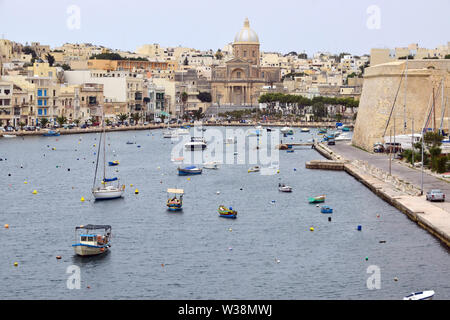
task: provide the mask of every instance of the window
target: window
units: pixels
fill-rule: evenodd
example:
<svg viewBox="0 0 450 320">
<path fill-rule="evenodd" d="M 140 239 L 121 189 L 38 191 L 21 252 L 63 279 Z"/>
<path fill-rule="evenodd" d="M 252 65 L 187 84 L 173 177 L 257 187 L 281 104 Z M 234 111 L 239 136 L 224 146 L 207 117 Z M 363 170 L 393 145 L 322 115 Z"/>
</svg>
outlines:
<svg viewBox="0 0 450 320">
<path fill-rule="evenodd" d="M 256 55 L 255 56 L 255 51 L 252 51 L 252 56 L 255 57 Z"/>
<path fill-rule="evenodd" d="M 41 116 L 42 116 L 42 110 L 40 107 L 38 110 L 38 115 Z"/>
<path fill-rule="evenodd" d="M 241 73 L 239 70 L 236 74 L 238 79 L 242 78 L 241 77 Z"/>
<path fill-rule="evenodd" d="M 42 89 L 38 89 L 38 97 L 41 97 L 42 95 Z"/>
<path fill-rule="evenodd" d="M 247 55 L 247 51 L 245 49 L 244 51 L 244 57 L 248 56 Z"/>
<path fill-rule="evenodd" d="M 87 237 L 83 236 L 81 237 L 81 241 L 85 242 L 86 240 L 87 242 Z"/>
<path fill-rule="evenodd" d="M 43 104 L 43 100 L 42 99 L 38 99 L 38 106 L 42 106 Z"/>
<path fill-rule="evenodd" d="M 46 117 L 47 113 L 47 109 L 44 109 L 44 114 Z"/>
</svg>

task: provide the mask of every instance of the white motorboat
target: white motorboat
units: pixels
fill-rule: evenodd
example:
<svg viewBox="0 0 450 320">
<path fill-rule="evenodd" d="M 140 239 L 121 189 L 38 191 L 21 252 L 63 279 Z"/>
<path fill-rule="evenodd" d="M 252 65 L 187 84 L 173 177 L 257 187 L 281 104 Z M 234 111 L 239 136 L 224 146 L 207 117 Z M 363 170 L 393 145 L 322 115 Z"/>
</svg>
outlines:
<svg viewBox="0 0 450 320">
<path fill-rule="evenodd" d="M 435 292 L 431 290 L 430 291 L 426 291 L 413 293 L 403 298 L 403 300 L 432 300 L 435 294 Z"/>
<path fill-rule="evenodd" d="M 17 136 L 15 135 L 3 135 L 4 138 L 17 138 Z"/>
<path fill-rule="evenodd" d="M 206 169 L 210 169 L 215 170 L 219 169 L 219 167 L 220 163 L 215 161 L 211 161 L 213 162 L 208 162 L 204 164 L 203 163 L 203 168 Z"/>
<path fill-rule="evenodd" d="M 263 127 L 260 125 L 259 125 L 254 128 L 257 130 L 263 130 Z"/>
<path fill-rule="evenodd" d="M 294 133 L 293 129 L 289 127 L 285 127 L 281 129 L 280 132 L 285 135 L 293 135 Z"/>
<path fill-rule="evenodd" d="M 303 133 L 309 133 L 310 131 L 310 129 L 308 128 L 302 128 L 301 131 Z"/>
<path fill-rule="evenodd" d="M 288 193 L 292 192 L 293 189 L 291 189 L 293 188 L 284 184 L 279 184 L 279 191 Z"/>
<path fill-rule="evenodd" d="M 204 138 L 200 137 L 192 137 L 191 140 L 191 142 L 186 143 L 184 147 L 188 150 L 196 151 L 194 150 L 202 150 L 206 149 L 207 145 L 207 144 Z"/>
<path fill-rule="evenodd" d="M 76 227 L 75 231 L 76 237 L 76 242 L 72 246 L 76 254 L 80 256 L 94 256 L 102 254 L 107 252 L 111 246 L 111 226 L 107 225 L 89 225 L 85 226 Z M 97 230 L 104 230 L 103 234 L 99 234 Z"/>
</svg>

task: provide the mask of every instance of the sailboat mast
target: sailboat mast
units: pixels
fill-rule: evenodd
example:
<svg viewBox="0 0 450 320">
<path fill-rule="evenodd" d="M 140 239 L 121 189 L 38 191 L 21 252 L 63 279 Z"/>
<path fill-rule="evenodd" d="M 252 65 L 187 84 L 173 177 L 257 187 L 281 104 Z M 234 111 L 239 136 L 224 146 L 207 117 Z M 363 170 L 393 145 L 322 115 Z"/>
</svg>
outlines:
<svg viewBox="0 0 450 320">
<path fill-rule="evenodd" d="M 103 146 L 104 160 L 104 182 L 106 179 L 106 130 L 104 122 L 104 112 L 102 112 L 102 122 L 103 130 L 104 142 Z"/>
<path fill-rule="evenodd" d="M 407 125 L 406 114 L 407 95 L 407 90 L 408 72 L 408 55 L 406 58 L 406 62 L 405 79 L 405 89 L 404 106 L 404 134 L 406 134 Z"/>
</svg>

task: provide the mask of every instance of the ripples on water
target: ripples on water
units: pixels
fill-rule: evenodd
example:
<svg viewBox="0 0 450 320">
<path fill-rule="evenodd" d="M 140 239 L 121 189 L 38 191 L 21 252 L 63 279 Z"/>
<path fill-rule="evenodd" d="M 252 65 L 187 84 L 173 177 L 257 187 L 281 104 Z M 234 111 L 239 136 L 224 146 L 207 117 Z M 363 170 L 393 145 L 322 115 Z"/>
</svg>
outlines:
<svg viewBox="0 0 450 320">
<path fill-rule="evenodd" d="M 117 201 L 94 203 L 90 194 L 99 135 L 95 134 L 63 136 L 56 138 L 31 137 L 24 139 L 0 139 L 0 157 L 8 160 L 0 162 L 0 225 L 9 224 L 10 230 L 1 229 L 0 273 L 2 280 L 0 295 L 3 299 L 300 299 L 399 299 L 413 291 L 431 289 L 436 291 L 436 299 L 450 299 L 449 252 L 433 237 L 344 172 L 305 170 L 305 161 L 322 158 L 316 151 L 306 148 L 291 154 L 280 152 L 280 175 L 271 176 L 246 173 L 250 165 L 224 165 L 217 171 L 205 170 L 202 176 L 178 177 L 175 164 L 170 161 L 173 144 L 158 131 L 130 131 L 108 134 L 109 151 L 115 150 L 119 166 L 121 180 L 127 187 L 125 198 Z M 84 259 L 73 256 L 74 226 L 88 224 L 112 224 L 114 237 L 111 251 L 104 256 Z M 185 188 L 184 213 L 175 214 L 166 212 L 167 188 Z M 315 206 L 307 204 L 307 197 L 327 194 L 327 202 L 335 211 L 332 222 Z M 366 286 L 368 265 L 380 266 L 382 282 L 380 290 L 368 290 Z M 66 268 L 74 264 L 81 268 L 81 290 L 68 290 Z M 238 219 L 234 221 L 218 218 L 217 209 L 222 203 L 239 211 Z M 287 183 L 295 189 L 291 195 L 278 192 L 278 182 Z M 295 140 L 311 138 L 296 131 Z M 125 143 L 134 139 L 142 148 Z M 363 232 L 356 231 L 357 225 L 362 225 Z M 16 261 L 20 264 L 16 269 L 12 264 Z M 134 194 L 135 187 L 139 189 L 139 195 Z M 85 203 L 80 202 L 81 197 L 87 198 Z M 31 195 L 35 188 L 39 195 Z M 316 232 L 308 231 L 313 225 Z M 58 254 L 63 260 L 55 260 Z"/>
</svg>

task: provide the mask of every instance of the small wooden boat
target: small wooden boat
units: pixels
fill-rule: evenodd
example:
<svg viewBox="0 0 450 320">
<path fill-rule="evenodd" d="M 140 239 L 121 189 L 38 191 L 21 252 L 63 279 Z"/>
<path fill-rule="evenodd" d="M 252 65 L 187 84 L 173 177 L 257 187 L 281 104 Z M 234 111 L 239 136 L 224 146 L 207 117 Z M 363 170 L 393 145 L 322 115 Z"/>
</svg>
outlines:
<svg viewBox="0 0 450 320">
<path fill-rule="evenodd" d="M 58 131 L 50 130 L 43 134 L 44 137 L 47 137 L 60 136 L 60 132 Z"/>
<path fill-rule="evenodd" d="M 197 175 L 202 174 L 202 169 L 195 166 L 188 166 L 190 167 L 182 168 L 178 167 L 178 174 L 181 176 L 193 175 Z"/>
<path fill-rule="evenodd" d="M 260 168 L 261 169 L 259 166 L 255 166 L 251 168 L 248 170 L 248 173 L 260 172 Z"/>
<path fill-rule="evenodd" d="M 108 162 L 109 166 L 118 166 L 120 164 L 119 161 L 115 160 L 117 161 L 109 162 L 109 164 Z"/>
<path fill-rule="evenodd" d="M 287 186 L 284 184 L 279 184 L 279 191 L 289 193 L 293 192 L 292 191 L 292 187 L 288 186 Z"/>
<path fill-rule="evenodd" d="M 225 206 L 220 206 L 218 210 L 220 217 L 232 219 L 236 219 L 237 217 L 237 211 L 234 211 L 231 206 L 228 210 Z"/>
<path fill-rule="evenodd" d="M 323 206 L 321 209 L 321 213 L 326 214 L 331 214 L 333 213 L 333 209 L 328 206 Z"/>
<path fill-rule="evenodd" d="M 432 300 L 435 294 L 435 292 L 431 290 L 430 291 L 426 291 L 413 293 L 403 298 L 403 300 Z"/>
<path fill-rule="evenodd" d="M 168 200 L 167 201 L 167 206 L 169 211 L 180 211 L 182 210 L 183 200 L 184 190 L 180 189 L 168 189 L 167 192 L 170 195 Z"/>
<path fill-rule="evenodd" d="M 323 196 L 313 197 L 309 198 L 309 202 L 310 204 L 321 203 L 325 202 L 325 200 L 326 196 L 324 194 Z"/>
<path fill-rule="evenodd" d="M 76 243 L 72 245 L 76 254 L 80 256 L 93 256 L 102 254 L 107 252 L 111 246 L 111 226 L 107 225 L 88 225 L 76 227 L 75 231 L 76 237 Z M 100 230 L 104 230 L 102 234 L 99 233 Z"/>
</svg>

